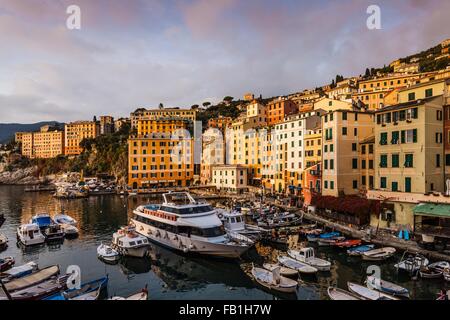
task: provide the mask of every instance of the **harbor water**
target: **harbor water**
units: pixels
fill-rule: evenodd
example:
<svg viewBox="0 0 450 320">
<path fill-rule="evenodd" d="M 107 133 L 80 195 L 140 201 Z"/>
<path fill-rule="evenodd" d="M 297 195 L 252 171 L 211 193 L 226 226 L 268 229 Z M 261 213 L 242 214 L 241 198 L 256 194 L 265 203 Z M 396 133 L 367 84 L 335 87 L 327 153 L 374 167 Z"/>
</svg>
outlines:
<svg viewBox="0 0 450 320">
<path fill-rule="evenodd" d="M 57 264 L 64 270 L 70 265 L 78 265 L 81 270 L 82 281 L 88 281 L 109 274 L 108 296 L 133 294 L 148 285 L 150 299 L 193 299 L 197 300 L 214 299 L 230 300 L 235 299 L 296 299 L 307 300 L 328 299 L 327 290 L 328 286 L 337 286 L 347 290 L 347 281 L 363 283 L 367 267 L 374 262 L 362 262 L 360 258 L 348 256 L 344 250 L 328 247 L 315 247 L 316 255 L 332 262 L 332 271 L 312 277 L 301 277 L 297 295 L 282 296 L 266 291 L 251 280 L 243 270 L 242 265 L 250 266 L 252 262 L 257 265 L 270 260 L 274 261 L 282 249 L 259 244 L 243 256 L 241 260 L 232 261 L 181 254 L 152 244 L 150 256 L 145 258 L 124 258 L 116 265 L 105 264 L 97 258 L 96 249 L 100 243 L 111 241 L 112 235 L 119 227 L 126 225 L 134 210 L 138 205 L 155 201 L 145 196 L 123 197 L 116 195 L 98 196 L 73 200 L 60 200 L 53 198 L 49 192 L 24 192 L 24 186 L 0 186 L 0 214 L 4 214 L 6 220 L 0 231 L 8 237 L 9 243 L 8 249 L 0 253 L 0 257 L 13 256 L 16 260 L 16 266 L 33 260 L 41 267 Z M 16 229 L 20 224 L 28 222 L 33 215 L 46 212 L 53 215 L 63 211 L 77 220 L 80 233 L 77 239 L 65 239 L 63 243 L 24 248 L 16 243 Z M 410 290 L 412 299 L 436 299 L 437 292 L 444 288 L 449 289 L 450 285 L 442 279 L 411 280 L 409 276 L 397 273 L 393 265 L 402 257 L 400 253 L 388 261 L 376 264 L 381 267 L 381 275 L 383 279 L 399 284 Z"/>
</svg>

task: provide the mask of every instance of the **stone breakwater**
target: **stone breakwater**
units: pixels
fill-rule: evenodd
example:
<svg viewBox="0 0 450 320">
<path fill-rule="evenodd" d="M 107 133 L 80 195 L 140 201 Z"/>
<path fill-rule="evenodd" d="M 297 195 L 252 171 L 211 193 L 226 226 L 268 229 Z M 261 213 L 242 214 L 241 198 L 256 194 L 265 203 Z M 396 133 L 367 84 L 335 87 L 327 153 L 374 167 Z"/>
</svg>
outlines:
<svg viewBox="0 0 450 320">
<path fill-rule="evenodd" d="M 13 185 L 32 185 L 41 183 L 46 179 L 33 176 L 36 169 L 37 168 L 31 167 L 23 169 L 19 169 L 12 171 L 0 171 L 0 184 Z"/>
</svg>

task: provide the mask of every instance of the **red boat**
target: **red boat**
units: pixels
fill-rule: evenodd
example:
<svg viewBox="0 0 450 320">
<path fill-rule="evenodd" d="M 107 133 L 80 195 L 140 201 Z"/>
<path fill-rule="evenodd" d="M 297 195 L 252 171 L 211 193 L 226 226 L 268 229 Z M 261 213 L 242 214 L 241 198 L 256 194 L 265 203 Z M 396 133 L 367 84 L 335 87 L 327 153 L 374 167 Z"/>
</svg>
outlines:
<svg viewBox="0 0 450 320">
<path fill-rule="evenodd" d="M 342 248 L 348 248 L 361 245 L 362 241 L 360 240 L 355 239 L 353 240 L 346 240 L 338 242 L 333 243 L 332 245 Z"/>
</svg>

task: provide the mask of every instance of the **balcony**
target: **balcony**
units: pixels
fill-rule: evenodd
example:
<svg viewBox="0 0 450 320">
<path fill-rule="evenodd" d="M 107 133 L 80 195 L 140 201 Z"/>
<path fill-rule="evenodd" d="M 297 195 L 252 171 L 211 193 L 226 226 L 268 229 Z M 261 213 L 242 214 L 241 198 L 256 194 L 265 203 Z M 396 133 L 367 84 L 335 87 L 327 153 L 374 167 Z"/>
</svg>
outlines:
<svg viewBox="0 0 450 320">
<path fill-rule="evenodd" d="M 309 173 L 314 176 L 321 176 L 322 174 L 321 170 L 310 170 L 310 171 Z"/>
</svg>

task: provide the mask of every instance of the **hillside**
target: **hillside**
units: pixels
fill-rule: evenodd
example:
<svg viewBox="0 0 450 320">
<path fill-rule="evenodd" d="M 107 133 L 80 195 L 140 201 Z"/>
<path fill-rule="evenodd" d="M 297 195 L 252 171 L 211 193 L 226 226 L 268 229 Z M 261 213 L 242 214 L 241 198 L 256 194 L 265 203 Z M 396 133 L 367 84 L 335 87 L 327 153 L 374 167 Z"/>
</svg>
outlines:
<svg viewBox="0 0 450 320">
<path fill-rule="evenodd" d="M 48 125 L 62 125 L 61 123 L 54 121 L 48 121 L 44 122 L 41 122 L 29 124 L 9 123 L 0 123 L 0 144 L 9 142 L 14 136 L 15 132 L 23 132 L 38 131 L 41 126 Z"/>
</svg>

